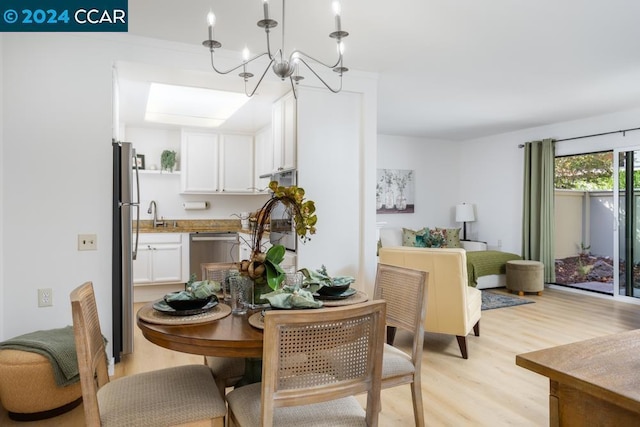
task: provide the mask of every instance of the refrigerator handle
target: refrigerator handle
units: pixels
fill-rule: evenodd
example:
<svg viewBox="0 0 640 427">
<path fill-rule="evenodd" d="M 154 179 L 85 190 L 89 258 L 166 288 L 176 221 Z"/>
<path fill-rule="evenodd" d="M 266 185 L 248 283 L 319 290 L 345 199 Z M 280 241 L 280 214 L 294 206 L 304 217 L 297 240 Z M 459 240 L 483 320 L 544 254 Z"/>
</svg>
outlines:
<svg viewBox="0 0 640 427">
<path fill-rule="evenodd" d="M 139 170 L 138 166 L 136 153 L 135 149 L 132 149 L 132 155 L 133 165 L 135 165 L 136 183 L 136 199 L 134 203 L 133 203 L 136 209 L 136 235 L 135 244 L 134 248 L 132 252 L 132 260 L 137 260 L 138 243 L 139 233 L 140 211 L 140 193 L 139 174 Z"/>
<path fill-rule="evenodd" d="M 133 206 L 135 207 L 137 212 L 136 215 L 136 233 L 135 244 L 132 253 L 132 260 L 136 260 L 137 258 L 138 246 L 139 232 L 140 212 L 140 208 L 139 204 L 137 204 Z"/>
<path fill-rule="evenodd" d="M 136 153 L 135 149 L 132 149 L 132 155 L 133 165 L 135 165 L 136 188 L 136 199 L 134 203 L 137 205 L 141 204 L 140 203 L 140 195 L 139 174 L 139 170 L 138 166 Z M 139 213 L 138 215 L 138 220 L 139 218 Z"/>
</svg>

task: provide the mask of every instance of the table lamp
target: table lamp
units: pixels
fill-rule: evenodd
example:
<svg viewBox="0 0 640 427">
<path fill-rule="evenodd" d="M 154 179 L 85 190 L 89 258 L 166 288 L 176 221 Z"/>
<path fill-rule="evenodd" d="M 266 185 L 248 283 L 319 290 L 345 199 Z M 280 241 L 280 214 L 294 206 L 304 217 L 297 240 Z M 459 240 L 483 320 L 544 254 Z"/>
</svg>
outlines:
<svg viewBox="0 0 640 427">
<path fill-rule="evenodd" d="M 472 204 L 463 203 L 456 205 L 456 209 L 455 218 L 456 222 L 463 222 L 463 239 L 461 240 L 466 240 L 466 222 L 471 222 L 475 221 L 475 217 L 474 208 Z"/>
</svg>

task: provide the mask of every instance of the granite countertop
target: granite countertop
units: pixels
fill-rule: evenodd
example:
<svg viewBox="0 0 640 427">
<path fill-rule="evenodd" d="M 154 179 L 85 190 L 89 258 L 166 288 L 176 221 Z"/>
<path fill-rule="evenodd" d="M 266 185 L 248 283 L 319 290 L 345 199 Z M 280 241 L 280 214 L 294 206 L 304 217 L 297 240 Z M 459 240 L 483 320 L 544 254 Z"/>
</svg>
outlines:
<svg viewBox="0 0 640 427">
<path fill-rule="evenodd" d="M 242 230 L 240 220 L 197 220 L 175 219 L 164 219 L 166 226 L 161 226 L 153 227 L 153 220 L 140 220 L 140 233 L 184 233 L 207 232 L 217 232 L 221 233 L 228 232 L 242 232 L 251 233 L 251 230 Z M 135 232 L 135 224 L 134 229 Z"/>
</svg>

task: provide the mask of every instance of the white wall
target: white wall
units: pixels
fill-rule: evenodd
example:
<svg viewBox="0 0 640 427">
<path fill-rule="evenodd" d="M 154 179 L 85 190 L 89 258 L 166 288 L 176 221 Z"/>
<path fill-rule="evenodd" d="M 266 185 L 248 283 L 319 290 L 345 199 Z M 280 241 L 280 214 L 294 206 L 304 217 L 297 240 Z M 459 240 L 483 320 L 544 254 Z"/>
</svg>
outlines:
<svg viewBox="0 0 640 427">
<path fill-rule="evenodd" d="M 363 186 L 360 177 L 360 164 L 354 160 L 360 158 L 361 124 L 361 97 L 357 94 L 343 92 L 336 95 L 319 89 L 302 89 L 298 97 L 298 185 L 304 188 L 307 198 L 315 201 L 318 219 L 316 235 L 312 236 L 310 242 L 298 245 L 298 266 L 316 269 L 325 264 L 330 275 L 348 275 L 357 276 L 360 268 L 358 264 L 361 238 L 359 224 L 361 209 L 359 195 Z"/>
<path fill-rule="evenodd" d="M 4 41 L 3 34 L 0 34 L 0 86 L 3 90 L 0 90 L 0 165 L 4 165 L 4 106 L 4 94 L 3 61 L 4 56 L 3 51 Z M 4 166 L 0 172 L 0 242 L 4 242 L 4 222 L 3 218 L 4 214 L 4 209 L 1 208 L 4 206 Z M 4 293 L 4 273 L 0 273 L 0 310 L 3 314 L 6 311 Z M 0 244 L 0 272 L 4 272 L 4 244 Z M 0 341 L 5 340 L 4 331 L 4 316 L 0 314 Z"/>
<path fill-rule="evenodd" d="M 111 207 L 111 56 L 114 46 L 98 44 L 84 38 L 52 34 L 22 34 L 5 34 L 3 54 L 3 98 L 8 108 L 4 108 L 3 205 L 3 286 L 6 303 L 2 315 L 4 319 L 4 337 L 9 337 L 39 329 L 61 327 L 72 323 L 69 299 L 70 291 L 85 281 L 94 280 L 104 332 L 110 338 L 111 260 L 110 225 Z M 98 250 L 89 252 L 76 251 L 78 233 L 96 233 Z M 53 288 L 53 307 L 37 308 L 37 288 Z"/>
<path fill-rule="evenodd" d="M 306 190 L 308 197 L 317 203 L 318 232 L 307 245 L 299 245 L 298 256 L 298 266 L 319 268 L 323 262 L 331 275 L 351 275 L 356 277 L 357 287 L 371 293 L 373 289 L 376 265 L 375 238 L 375 159 L 377 147 L 376 133 L 377 121 L 377 80 L 376 76 L 359 74 L 350 76 L 344 84 L 347 89 L 336 95 L 322 89 L 301 88 L 298 100 L 298 168 L 299 184 Z"/>
<path fill-rule="evenodd" d="M 473 201 L 476 205 L 477 219 L 472 228 L 478 235 L 479 240 L 487 241 L 491 246 L 497 246 L 497 241 L 502 239 L 502 250 L 521 254 L 522 238 L 521 234 L 522 212 L 522 181 L 524 152 L 517 145 L 530 141 L 546 138 L 561 139 L 638 127 L 640 123 L 640 110 L 636 109 L 624 112 L 523 130 L 506 134 L 466 141 L 461 147 L 460 180 L 459 194 L 461 199 Z M 599 151 L 631 146 L 640 146 L 640 132 L 630 132 L 625 135 L 619 134 L 569 141 L 559 141 L 556 146 L 556 155 L 566 155 Z"/>
<path fill-rule="evenodd" d="M 415 194 L 415 204 L 414 213 L 390 214 L 380 214 L 376 216 L 378 222 L 386 222 L 385 227 L 402 227 L 414 229 L 419 229 L 425 227 L 439 227 L 462 226 L 455 222 L 454 207 L 460 201 L 458 193 L 459 183 L 459 143 L 410 137 L 404 137 L 385 135 L 378 135 L 377 168 L 386 169 L 405 169 L 414 170 Z"/>
</svg>

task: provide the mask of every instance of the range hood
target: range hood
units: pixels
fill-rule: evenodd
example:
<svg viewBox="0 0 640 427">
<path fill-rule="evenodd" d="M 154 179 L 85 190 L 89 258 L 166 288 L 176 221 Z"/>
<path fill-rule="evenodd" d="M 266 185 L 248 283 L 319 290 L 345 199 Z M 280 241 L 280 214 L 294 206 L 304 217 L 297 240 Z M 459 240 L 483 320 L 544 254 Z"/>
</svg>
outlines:
<svg viewBox="0 0 640 427">
<path fill-rule="evenodd" d="M 259 178 L 268 178 L 283 174 L 284 174 L 295 171 L 297 169 L 293 168 L 289 168 L 285 169 L 281 169 L 270 173 L 264 174 L 259 176 Z"/>
</svg>

